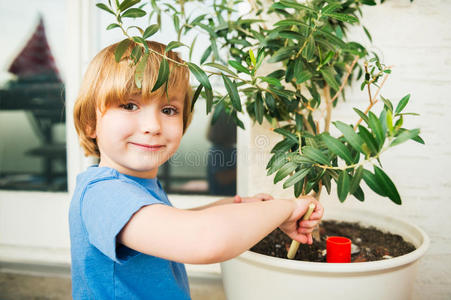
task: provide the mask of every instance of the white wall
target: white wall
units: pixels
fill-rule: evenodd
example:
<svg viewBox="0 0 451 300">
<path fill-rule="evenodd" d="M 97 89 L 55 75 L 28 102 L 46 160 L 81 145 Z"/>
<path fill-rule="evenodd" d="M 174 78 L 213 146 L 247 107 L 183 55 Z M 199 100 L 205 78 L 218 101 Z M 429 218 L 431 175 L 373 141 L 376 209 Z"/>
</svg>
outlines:
<svg viewBox="0 0 451 300">
<path fill-rule="evenodd" d="M 441 0 L 416 0 L 412 3 L 408 0 L 389 0 L 382 5 L 365 9 L 363 22 L 372 34 L 375 50 L 387 65 L 394 65 L 392 74 L 382 90 L 382 95 L 396 102 L 409 92 L 412 96 L 406 110 L 419 112 L 422 116 L 406 118 L 404 125 L 411 128 L 420 127 L 426 146 L 410 141 L 384 154 L 382 158 L 384 169 L 395 182 L 403 200 L 403 206 L 398 206 L 368 190 L 365 203 L 361 203 L 351 197 L 343 204 L 339 203 L 334 190 L 329 197 L 321 197 L 325 207 L 356 207 L 373 210 L 408 220 L 423 228 L 431 238 L 431 247 L 420 264 L 414 299 L 448 299 L 451 295 L 451 220 L 449 216 L 451 209 L 450 197 L 451 193 L 451 135 L 449 131 L 451 123 L 451 103 L 448 97 L 451 81 L 451 1 Z M 239 174 L 238 189 L 240 193 L 272 192 L 276 195 L 287 197 L 292 196 L 292 190 L 282 190 L 281 184 L 276 186 L 272 184 L 273 177 L 266 177 L 265 166 L 268 158 L 266 151 L 276 142 L 278 137 L 260 126 L 239 136 L 240 147 L 249 147 L 247 153 L 239 152 Z M 357 89 L 347 92 L 348 101 L 334 111 L 333 120 L 341 120 L 354 124 L 358 119 L 351 107 L 357 107 L 363 110 L 367 105 L 367 94 Z M 362 41 L 366 40 L 364 32 L 352 32 L 351 38 Z"/>
</svg>

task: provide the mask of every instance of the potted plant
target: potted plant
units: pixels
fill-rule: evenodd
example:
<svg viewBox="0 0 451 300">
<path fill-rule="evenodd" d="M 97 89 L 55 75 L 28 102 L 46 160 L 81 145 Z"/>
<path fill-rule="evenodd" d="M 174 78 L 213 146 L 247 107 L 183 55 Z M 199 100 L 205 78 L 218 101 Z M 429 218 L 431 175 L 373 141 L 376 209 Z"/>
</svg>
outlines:
<svg viewBox="0 0 451 300">
<path fill-rule="evenodd" d="M 375 0 L 317 0 L 305 1 L 283 0 L 276 2 L 250 1 L 246 11 L 238 13 L 235 7 L 248 3 L 243 1 L 217 0 L 207 5 L 202 1 L 151 1 L 147 4 L 137 0 L 109 1 L 96 5 L 114 16 L 114 21 L 107 29 L 120 29 L 126 37 L 116 48 L 116 60 L 127 59 L 136 66 L 135 81 L 137 86 L 141 86 L 140 68 L 146 61 L 149 50 L 144 42 L 162 27 L 162 20 L 169 17 L 178 39 L 169 43 L 167 50 L 183 47 L 189 48 L 189 57 L 185 63 L 199 83 L 195 90 L 192 106 L 200 96 L 206 100 L 208 113 L 212 112 L 213 121 L 223 112 L 229 114 L 240 128 L 245 128 L 240 118 L 243 113 L 280 135 L 281 139 L 271 150 L 272 156 L 267 165 L 267 174 L 274 177 L 274 183 L 283 181 L 283 188 L 292 188 L 295 196 L 314 194 L 318 199 L 323 189 L 330 193 L 336 183 L 337 197 L 342 203 L 349 195 L 364 202 L 363 182 L 376 193 L 400 205 L 401 199 L 395 185 L 382 168 L 381 153 L 408 140 L 424 143 L 419 135 L 420 130 L 403 128 L 406 117 L 414 114 L 405 111 L 410 94 L 395 102 L 379 94 L 392 70 L 358 42 L 347 40 L 346 35 L 350 26 L 360 26 L 361 5 L 376 5 Z M 358 221 L 401 235 L 417 248 L 411 253 L 387 260 L 352 264 L 325 264 L 276 258 L 248 251 L 237 258 L 222 264 L 225 290 L 229 299 L 288 299 L 305 296 L 326 297 L 345 295 L 349 298 L 402 299 L 409 297 L 415 274 L 416 261 L 425 253 L 428 246 L 428 238 L 420 228 L 405 222 L 368 212 L 356 211 L 329 212 L 329 217 L 349 221 Z M 345 98 L 345 86 L 358 83 L 368 97 L 367 109 L 353 109 L 360 119 L 354 125 L 339 120 L 332 123 L 337 134 L 330 134 L 333 109 Z M 166 82 L 170 71 L 167 67 L 168 58 L 163 55 L 154 89 L 158 88 Z M 136 19 L 149 16 L 150 24 L 143 27 L 136 26 Z M 136 43 L 130 58 L 122 56 L 130 43 Z M 192 53 L 201 49 L 203 54 L 199 62 L 191 61 Z M 200 46 L 196 44 L 197 35 L 206 35 L 208 43 Z M 211 81 L 217 79 L 225 89 L 213 89 Z M 196 33 L 194 40 L 184 41 L 186 33 Z M 380 111 L 374 112 L 376 103 L 384 103 Z M 328 289 L 323 289 L 324 278 L 328 278 Z M 372 35 L 362 26 L 370 41 Z M 368 291 L 368 287 L 376 287 L 373 293 Z"/>
</svg>

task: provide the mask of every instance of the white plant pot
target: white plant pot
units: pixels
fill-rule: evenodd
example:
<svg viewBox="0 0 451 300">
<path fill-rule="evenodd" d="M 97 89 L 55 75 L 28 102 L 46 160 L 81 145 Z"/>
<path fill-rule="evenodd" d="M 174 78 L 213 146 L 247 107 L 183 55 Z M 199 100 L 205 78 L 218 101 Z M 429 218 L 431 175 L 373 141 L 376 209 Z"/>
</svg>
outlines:
<svg viewBox="0 0 451 300">
<path fill-rule="evenodd" d="M 411 299 L 417 271 L 418 260 L 424 255 L 429 246 L 430 241 L 425 232 L 418 227 L 396 218 L 389 217 L 369 211 L 350 209 L 327 210 L 327 219 L 354 222 L 359 222 L 365 226 L 374 226 L 381 230 L 400 235 L 407 241 L 411 242 L 417 249 L 405 255 L 381 261 L 354 263 L 324 263 L 296 261 L 268 256 L 248 251 L 234 259 L 221 263 L 224 289 L 228 300 L 263 300 L 320 299 L 369 300 L 394 300 Z"/>
</svg>

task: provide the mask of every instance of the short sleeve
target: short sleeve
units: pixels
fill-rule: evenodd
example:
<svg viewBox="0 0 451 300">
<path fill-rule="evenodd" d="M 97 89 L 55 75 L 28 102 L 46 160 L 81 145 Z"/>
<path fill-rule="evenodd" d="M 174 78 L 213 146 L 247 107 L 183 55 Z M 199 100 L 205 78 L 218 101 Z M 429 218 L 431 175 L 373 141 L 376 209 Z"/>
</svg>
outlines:
<svg viewBox="0 0 451 300">
<path fill-rule="evenodd" d="M 123 263 L 128 257 L 119 257 L 116 240 L 117 235 L 128 222 L 135 212 L 144 206 L 154 204 L 166 204 L 156 198 L 142 187 L 132 182 L 128 182 L 118 179 L 111 179 L 91 183 L 87 188 L 82 201 L 81 211 L 83 223 L 88 235 L 89 242 L 106 256 L 118 263 Z"/>
</svg>

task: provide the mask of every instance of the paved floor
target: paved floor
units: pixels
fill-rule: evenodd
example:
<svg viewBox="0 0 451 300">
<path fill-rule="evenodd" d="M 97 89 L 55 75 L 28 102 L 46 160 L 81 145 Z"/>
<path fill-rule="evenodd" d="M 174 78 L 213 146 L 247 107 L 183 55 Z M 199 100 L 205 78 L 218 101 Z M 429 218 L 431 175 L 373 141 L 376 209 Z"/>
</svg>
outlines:
<svg viewBox="0 0 451 300">
<path fill-rule="evenodd" d="M 62 300 L 71 299 L 71 284 L 70 277 L 66 275 L 58 275 L 26 274 L 7 272 L 0 272 L 0 300 L 51 300 L 60 299 Z M 217 278 L 207 279 L 196 277 L 190 279 L 190 284 L 192 300 L 226 300 L 221 283 Z"/>
</svg>

